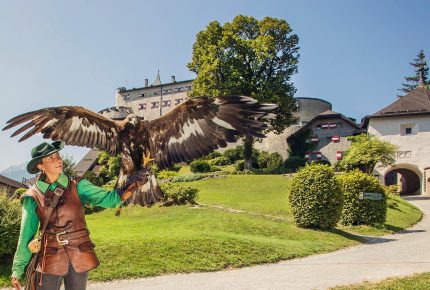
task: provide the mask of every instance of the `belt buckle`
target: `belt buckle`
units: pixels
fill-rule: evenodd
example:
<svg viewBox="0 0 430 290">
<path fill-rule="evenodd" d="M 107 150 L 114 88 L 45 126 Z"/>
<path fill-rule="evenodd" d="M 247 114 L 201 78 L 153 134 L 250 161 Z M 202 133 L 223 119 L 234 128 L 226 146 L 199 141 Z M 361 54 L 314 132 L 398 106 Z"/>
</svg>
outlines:
<svg viewBox="0 0 430 290">
<path fill-rule="evenodd" d="M 67 240 L 61 240 L 60 237 L 61 235 L 66 234 L 66 231 L 61 232 L 56 234 L 56 239 L 59 245 L 64 246 L 64 245 L 68 245 L 69 243 L 69 241 Z"/>
</svg>

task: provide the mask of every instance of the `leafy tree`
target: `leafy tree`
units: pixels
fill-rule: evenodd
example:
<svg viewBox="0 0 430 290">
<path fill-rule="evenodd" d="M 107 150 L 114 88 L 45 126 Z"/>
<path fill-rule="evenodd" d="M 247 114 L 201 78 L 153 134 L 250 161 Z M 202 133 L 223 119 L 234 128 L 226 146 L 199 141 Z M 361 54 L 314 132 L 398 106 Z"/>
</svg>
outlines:
<svg viewBox="0 0 430 290">
<path fill-rule="evenodd" d="M 269 120 L 275 133 L 281 133 L 292 121 L 292 112 L 295 107 L 293 96 L 296 90 L 291 81 L 291 76 L 297 72 L 298 55 L 298 36 L 292 33 L 290 25 L 284 20 L 268 17 L 260 20 L 247 16 L 239 15 L 234 18 L 232 22 L 228 22 L 223 25 L 216 21 L 210 22 L 206 29 L 198 33 L 193 48 L 192 61 L 187 65 L 189 69 L 197 74 L 190 96 L 204 96 L 215 97 L 221 95 L 245 95 L 254 97 L 260 102 L 277 104 L 278 108 L 274 111 L 276 118 Z M 244 155 L 247 170 L 251 167 L 253 138 L 246 135 L 244 146 L 245 150 Z"/>
<path fill-rule="evenodd" d="M 287 142 L 289 146 L 288 153 L 289 151 L 289 156 L 298 156 L 304 158 L 306 153 L 313 150 L 316 146 L 316 144 L 308 141 L 311 137 L 313 133 L 311 129 L 307 128 L 309 129 L 306 129 L 302 132 L 293 137 L 287 139 Z"/>
<path fill-rule="evenodd" d="M 417 86 L 419 82 L 420 74 L 421 69 L 422 71 L 422 75 L 424 84 L 428 89 L 430 84 L 430 80 L 428 80 L 428 76 L 429 68 L 425 59 L 425 55 L 423 50 L 420 50 L 417 56 L 417 58 L 415 58 L 413 63 L 409 64 L 414 67 L 415 72 L 414 76 L 405 77 L 406 83 L 401 84 L 404 86 L 398 91 L 404 92 L 402 93 L 406 94 L 414 90 Z"/>
<path fill-rule="evenodd" d="M 76 164 L 73 159 L 73 158 L 67 155 L 63 155 L 65 156 L 62 156 L 63 164 L 63 173 L 68 176 L 76 176 L 76 171 L 75 173 L 74 168 Z"/>
<path fill-rule="evenodd" d="M 360 134 L 362 135 L 347 137 L 352 143 L 351 147 L 345 152 L 345 156 L 338 164 L 339 168 L 346 170 L 351 170 L 357 168 L 368 174 L 372 174 L 373 171 L 377 163 L 380 163 L 380 166 L 388 166 L 394 164 L 396 160 L 397 147 L 389 142 L 377 139 L 376 137 L 368 134 Z"/>
<path fill-rule="evenodd" d="M 100 176 L 104 179 L 104 182 L 107 182 L 117 177 L 119 174 L 121 167 L 121 159 L 119 155 L 115 156 L 110 156 L 107 152 L 103 151 L 99 154 L 98 160 L 98 164 L 102 166 L 99 169 Z"/>
</svg>

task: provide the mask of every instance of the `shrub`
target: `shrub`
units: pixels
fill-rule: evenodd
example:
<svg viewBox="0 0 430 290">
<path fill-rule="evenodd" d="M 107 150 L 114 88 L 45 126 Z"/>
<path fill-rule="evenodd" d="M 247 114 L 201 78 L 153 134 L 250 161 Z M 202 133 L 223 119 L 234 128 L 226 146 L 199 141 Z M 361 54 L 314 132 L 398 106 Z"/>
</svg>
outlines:
<svg viewBox="0 0 430 290">
<path fill-rule="evenodd" d="M 274 152 L 270 154 L 268 159 L 267 168 L 269 168 L 273 170 L 281 170 L 283 167 L 283 158 L 279 153 L 275 152 Z"/>
<path fill-rule="evenodd" d="M 304 167 L 306 163 L 305 159 L 299 156 L 290 156 L 289 158 L 285 160 L 284 165 L 285 168 L 289 169 L 294 172 L 296 172 L 300 167 Z"/>
<path fill-rule="evenodd" d="M 211 169 L 209 164 L 207 161 L 203 160 L 194 160 L 196 161 L 192 161 L 190 165 L 190 170 L 194 173 L 199 173 L 210 172 Z"/>
<path fill-rule="evenodd" d="M 207 160 L 209 160 L 217 158 L 222 156 L 222 154 L 221 153 L 217 151 L 214 151 L 212 152 L 207 155 L 203 157 L 202 158 L 202 159 Z"/>
<path fill-rule="evenodd" d="M 243 152 L 244 150 L 243 146 L 238 146 L 235 148 L 226 150 L 223 154 L 223 156 L 229 159 L 230 159 L 231 164 L 235 163 L 236 161 L 241 160 L 244 158 Z"/>
<path fill-rule="evenodd" d="M 264 151 L 260 152 L 260 153 L 257 158 L 257 161 L 259 168 L 267 168 L 269 163 L 270 155 L 268 152 Z"/>
<path fill-rule="evenodd" d="M 244 169 L 244 160 L 239 160 L 241 161 L 237 161 L 235 164 L 235 169 L 237 172 L 245 170 Z"/>
<path fill-rule="evenodd" d="M 184 175 L 172 177 L 169 181 L 172 182 L 190 182 L 202 179 L 209 179 L 222 178 L 227 176 L 227 173 L 218 171 L 213 173 L 198 174 L 188 175 Z"/>
<path fill-rule="evenodd" d="M 95 185 L 100 186 L 102 186 L 104 183 L 104 181 L 102 177 L 101 176 L 97 176 L 94 172 L 90 171 L 86 171 L 82 177 L 82 178 L 86 179 Z"/>
<path fill-rule="evenodd" d="M 230 164 L 232 164 L 231 163 L 230 159 L 221 156 L 210 160 L 207 162 L 212 166 L 224 166 Z"/>
<path fill-rule="evenodd" d="M 197 197 L 198 191 L 197 189 L 186 186 L 168 183 L 163 183 L 165 184 L 160 184 L 161 189 L 165 194 L 165 198 L 163 204 L 164 206 L 168 206 L 176 204 L 177 205 L 182 205 L 188 203 L 195 204 L 195 198 Z"/>
<path fill-rule="evenodd" d="M 299 227 L 329 229 L 335 227 L 341 215 L 343 201 L 343 197 L 338 180 L 335 178 L 333 170 L 328 166 L 317 164 L 304 166 L 291 181 L 291 188 L 289 196 L 290 205 L 294 220 Z"/>
<path fill-rule="evenodd" d="M 159 171 L 156 175 L 157 177 L 157 178 L 161 179 L 165 179 L 173 177 L 178 175 L 178 172 L 176 171 L 164 170 Z"/>
<path fill-rule="evenodd" d="M 22 194 L 23 194 L 28 190 L 25 188 L 19 188 L 17 189 L 16 189 L 12 197 L 16 198 L 20 198 Z"/>
<path fill-rule="evenodd" d="M 377 179 L 356 169 L 355 170 L 342 174 L 337 177 L 340 182 L 344 197 L 344 205 L 340 222 L 345 225 L 358 225 L 362 224 L 374 226 L 382 226 L 385 222 L 387 210 L 387 202 L 384 190 Z M 374 200 L 360 199 L 360 193 L 364 192 L 381 193 L 384 199 L 380 200 Z"/>
<path fill-rule="evenodd" d="M 220 167 L 216 166 L 210 166 L 210 172 L 213 172 L 222 171 Z"/>
<path fill-rule="evenodd" d="M 20 229 L 21 209 L 20 203 L 18 199 L 9 197 L 5 188 L 0 188 L 0 257 L 11 254 L 15 252 L 18 241 Z"/>
</svg>

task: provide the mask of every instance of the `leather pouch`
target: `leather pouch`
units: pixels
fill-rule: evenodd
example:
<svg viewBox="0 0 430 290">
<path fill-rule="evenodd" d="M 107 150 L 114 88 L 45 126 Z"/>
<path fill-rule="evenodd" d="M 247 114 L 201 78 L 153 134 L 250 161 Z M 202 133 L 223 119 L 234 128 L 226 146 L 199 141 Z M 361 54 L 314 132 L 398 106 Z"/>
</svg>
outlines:
<svg viewBox="0 0 430 290">
<path fill-rule="evenodd" d="M 90 241 L 88 241 L 83 243 L 78 246 L 80 251 L 82 252 L 93 251 L 94 251 L 95 245 L 95 244 Z"/>
</svg>

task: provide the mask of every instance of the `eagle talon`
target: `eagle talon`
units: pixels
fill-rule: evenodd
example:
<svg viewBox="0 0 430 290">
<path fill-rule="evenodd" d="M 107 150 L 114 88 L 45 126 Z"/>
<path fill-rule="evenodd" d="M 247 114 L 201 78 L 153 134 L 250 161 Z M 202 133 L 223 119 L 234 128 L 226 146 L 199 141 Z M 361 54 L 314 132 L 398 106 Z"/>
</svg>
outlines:
<svg viewBox="0 0 430 290">
<path fill-rule="evenodd" d="M 147 156 L 144 152 L 143 157 L 144 168 L 146 168 L 147 164 L 152 161 L 156 159 L 155 158 L 151 158 L 150 155 L 150 151 Z"/>
</svg>

